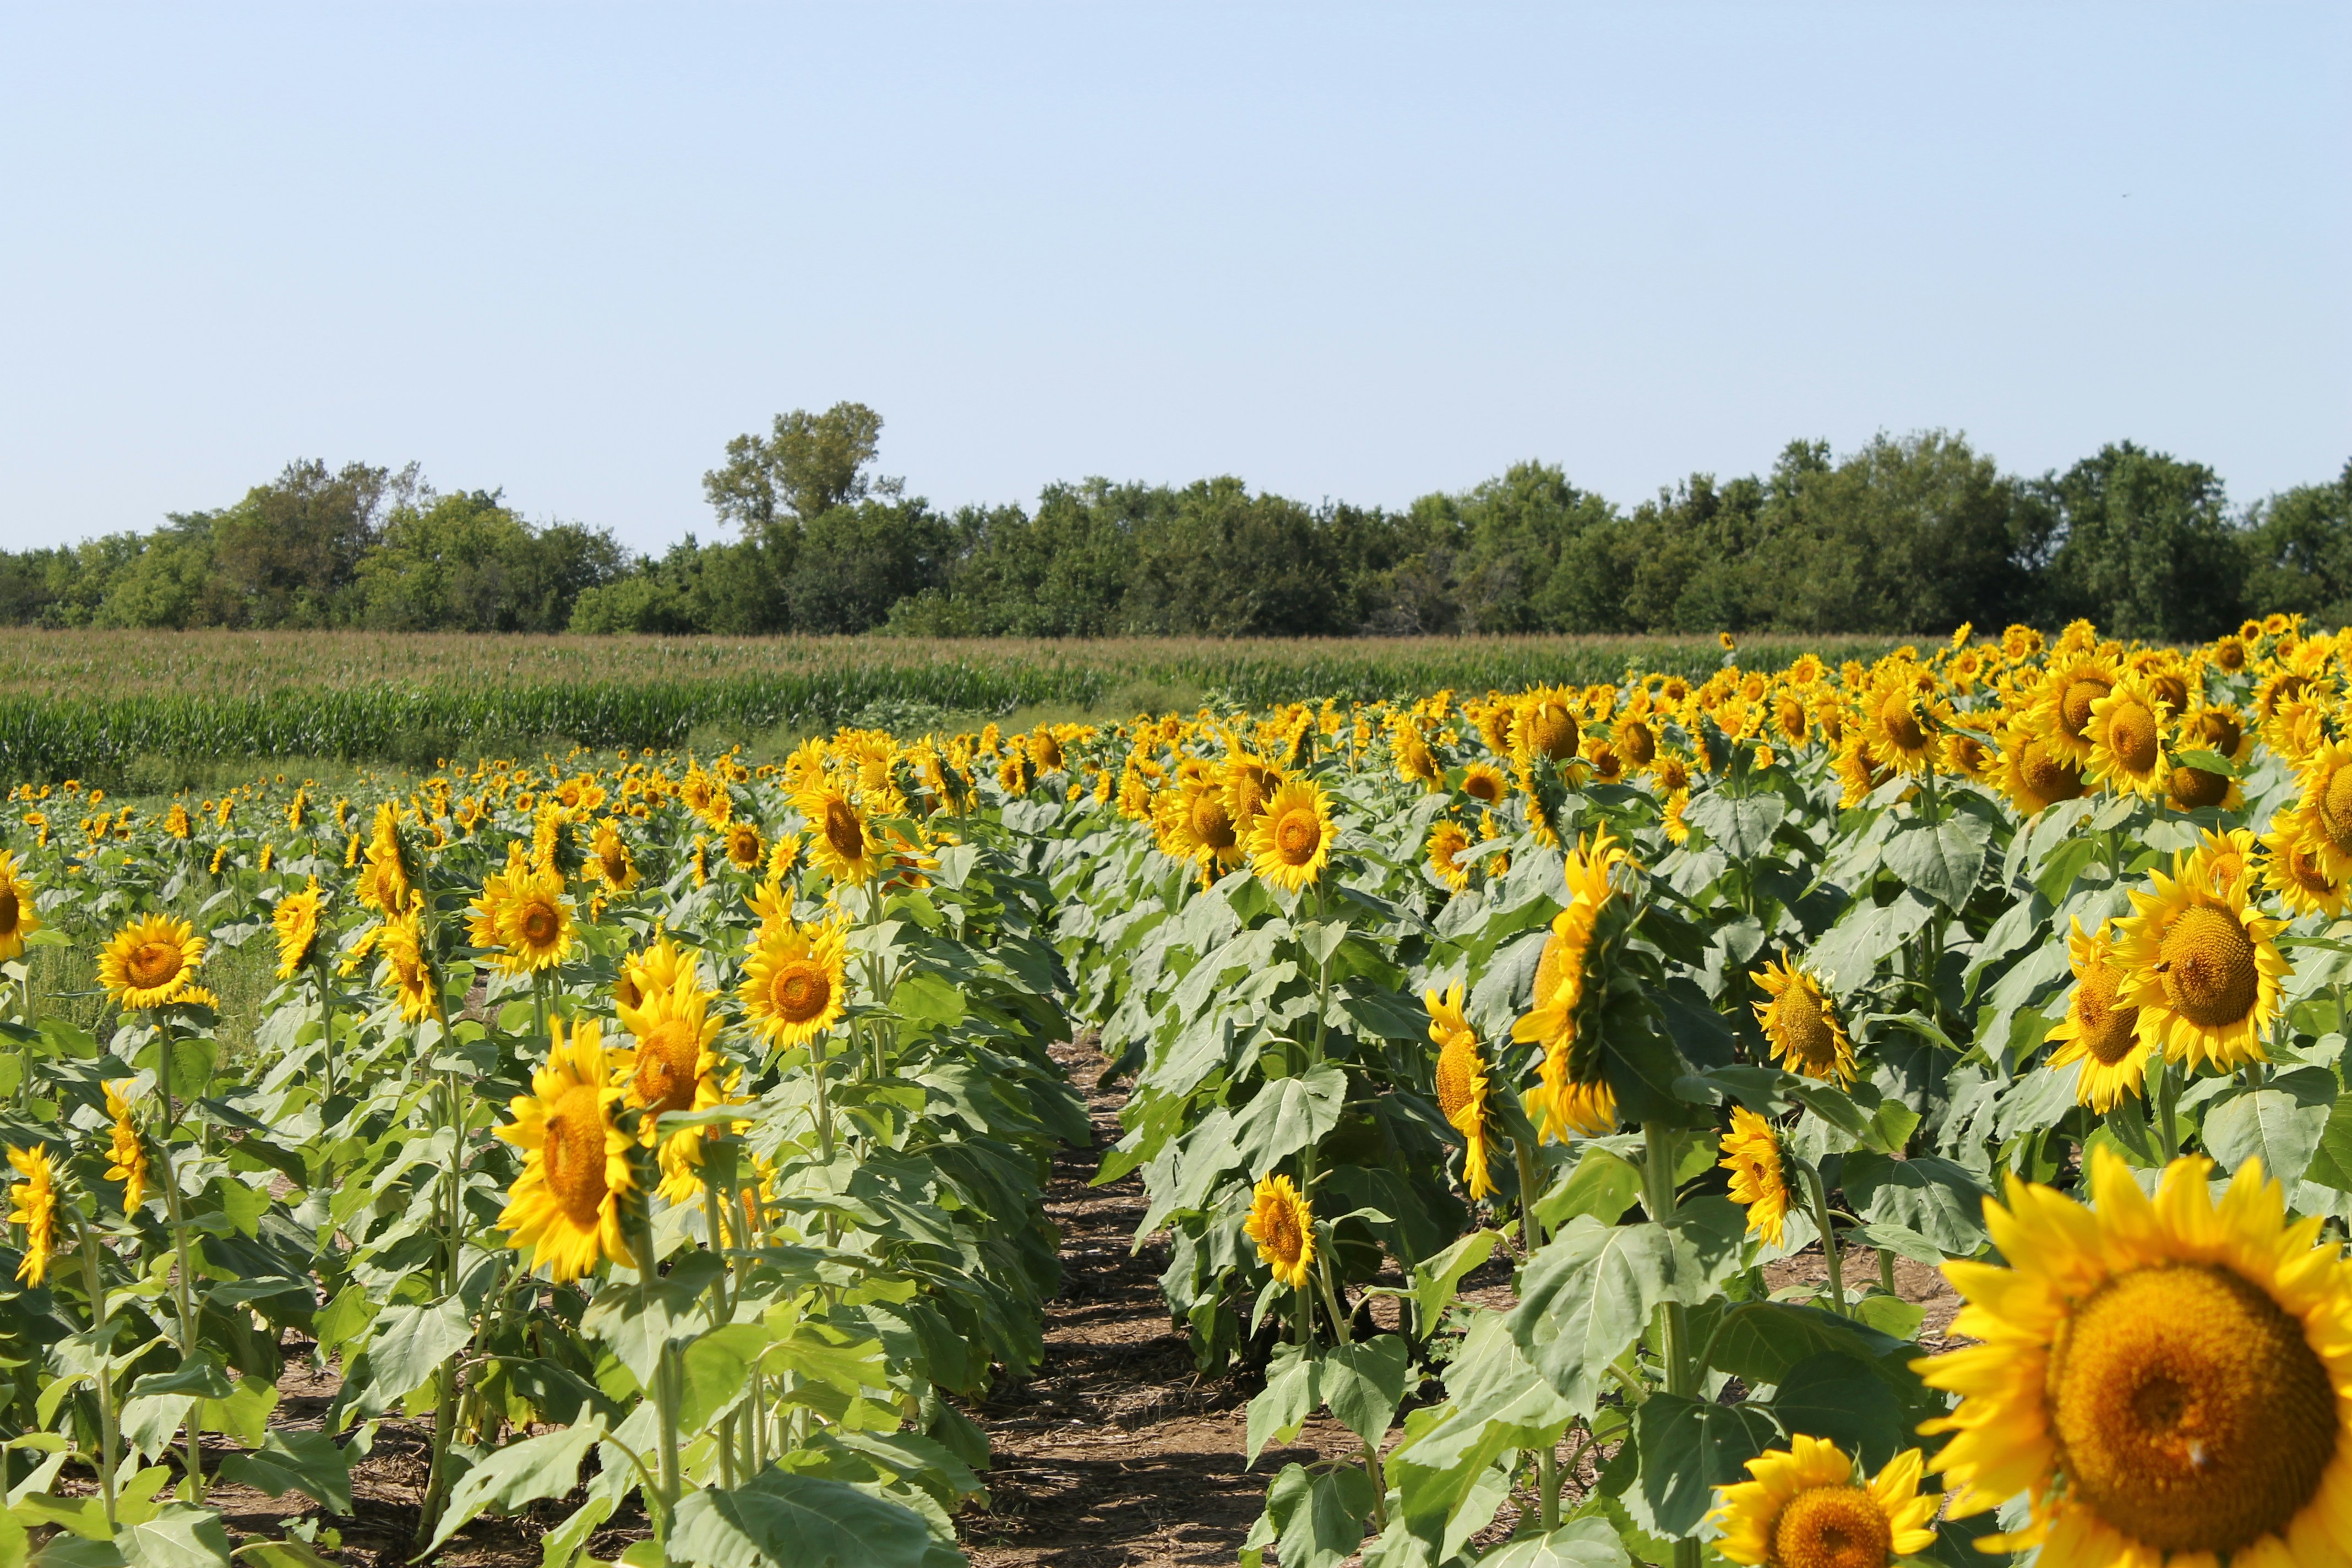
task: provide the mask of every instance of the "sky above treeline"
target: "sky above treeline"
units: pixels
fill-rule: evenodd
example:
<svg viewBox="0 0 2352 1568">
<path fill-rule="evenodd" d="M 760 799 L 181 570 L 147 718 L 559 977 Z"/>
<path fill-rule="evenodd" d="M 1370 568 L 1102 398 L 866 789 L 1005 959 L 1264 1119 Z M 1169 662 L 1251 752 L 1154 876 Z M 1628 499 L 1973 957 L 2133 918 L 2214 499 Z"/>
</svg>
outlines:
<svg viewBox="0 0 2352 1568">
<path fill-rule="evenodd" d="M 2352 6 L 2320 5 L 1419 6 L 962 5 L 795 7 L 490 5 L 0 7 L 0 545 L 20 548 L 156 525 L 164 512 L 226 504 L 296 457 L 422 466 L 443 489 L 500 487 L 525 513 L 604 525 L 640 550 L 715 530 L 698 483 L 730 438 L 784 409 L 857 399 L 886 415 L 880 467 L 938 503 L 1029 501 L 1046 482 L 1086 476 L 1173 482 L 1224 472 L 1296 497 L 1396 505 L 1540 458 L 1627 504 L 1690 471 L 1757 472 L 1799 436 L 1849 451 L 1878 430 L 1959 429 L 2013 471 L 2040 473 L 2125 437 L 2213 465 L 2239 501 L 2337 472 L 2352 441 Z"/>
</svg>

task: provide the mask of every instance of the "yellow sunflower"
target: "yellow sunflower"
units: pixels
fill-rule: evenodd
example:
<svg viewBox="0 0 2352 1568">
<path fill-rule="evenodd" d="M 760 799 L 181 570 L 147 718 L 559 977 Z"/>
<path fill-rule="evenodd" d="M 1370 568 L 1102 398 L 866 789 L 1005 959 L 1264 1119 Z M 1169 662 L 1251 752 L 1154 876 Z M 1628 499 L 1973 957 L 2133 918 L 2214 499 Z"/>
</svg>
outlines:
<svg viewBox="0 0 2352 1568">
<path fill-rule="evenodd" d="M 1513 740 L 1530 758 L 1540 757 L 1558 763 L 1576 756 L 1580 745 L 1580 730 L 1564 692 L 1546 688 L 1528 694 L 1521 700 L 1513 727 Z"/>
<path fill-rule="evenodd" d="M 613 991 L 617 1005 L 635 1008 L 653 994 L 672 989 L 697 972 L 694 958 L 666 931 L 658 932 L 652 946 L 625 956 Z"/>
<path fill-rule="evenodd" d="M 316 875 L 312 875 L 304 889 L 286 895 L 278 901 L 271 917 L 278 945 L 279 960 L 276 974 L 281 980 L 293 978 L 312 961 L 316 949 L 322 897 Z"/>
<path fill-rule="evenodd" d="M 2292 970 L 2271 939 L 2284 924 L 2246 903 L 2244 880 L 2216 888 L 2151 872 L 2152 891 L 2131 890 L 2134 913 L 2117 921 L 2116 960 L 2127 973 L 2118 997 L 2140 1009 L 2139 1027 L 2151 1047 L 2192 1068 L 2208 1063 L 2222 1070 L 2267 1058 L 2263 1037 L 2278 1014 L 2280 981 Z M 2185 857 L 2175 872 L 2186 872 Z"/>
<path fill-rule="evenodd" d="M 561 1021 L 553 1024 L 551 1057 L 533 1075 L 530 1090 L 509 1102 L 513 1121 L 496 1129 L 498 1135 L 524 1151 L 524 1165 L 497 1225 L 509 1232 L 510 1247 L 531 1250 L 533 1268 L 544 1266 L 555 1283 L 570 1282 L 593 1269 L 602 1257 L 634 1267 L 621 1211 L 635 1185 L 629 1164 L 630 1138 L 615 1124 L 612 1107 L 624 1097 L 624 1089 L 611 1086 L 611 1070 L 596 1021 L 588 1018 L 574 1025 L 568 1043 Z"/>
<path fill-rule="evenodd" d="M 124 1010 L 133 1011 L 163 1005 L 179 999 L 192 985 L 207 945 L 188 921 L 153 913 L 120 929 L 100 952 L 99 982 Z"/>
<path fill-rule="evenodd" d="M 1391 731 L 1391 750 L 1401 779 L 1409 783 L 1419 783 L 1433 792 L 1443 786 L 1442 769 L 1418 725 L 1409 716 L 1400 715 L 1393 721 Z"/>
<path fill-rule="evenodd" d="M 1892 671 L 1866 697 L 1862 715 L 1862 730 L 1874 760 L 1907 775 L 1927 772 L 1933 764 L 1937 746 L 1935 721 L 1915 680 L 1915 669 L 1899 668 Z"/>
<path fill-rule="evenodd" d="M 1790 1195 L 1784 1175 L 1778 1134 L 1769 1121 L 1743 1107 L 1733 1108 L 1730 1129 L 1720 1139 L 1720 1167 L 1730 1172 L 1730 1197 L 1746 1209 L 1748 1233 L 1760 1235 L 1771 1247 L 1782 1246 Z"/>
<path fill-rule="evenodd" d="M 726 837 L 726 850 L 729 860 L 740 870 L 759 870 L 765 860 L 766 847 L 757 824 L 747 820 L 737 820 L 729 827 Z"/>
<path fill-rule="evenodd" d="M 2119 676 L 2112 661 L 2095 654 L 2077 655 L 2053 666 L 2038 696 L 2037 706 L 2049 721 L 2042 729 L 2055 754 L 2079 768 L 2089 763 L 2093 743 L 2089 735 L 2093 703 L 2114 689 Z"/>
<path fill-rule="evenodd" d="M 135 1214 L 143 1202 L 149 1173 L 148 1159 L 128 1091 L 135 1087 L 135 1079 L 117 1079 L 105 1082 L 103 1088 L 108 1112 L 113 1118 L 106 1178 L 123 1184 L 123 1208 L 126 1215 Z"/>
<path fill-rule="evenodd" d="M 664 1113 L 704 1110 L 729 1102 L 734 1075 L 721 1081 L 722 1058 L 712 1048 L 721 1028 L 720 1020 L 709 1015 L 708 995 L 689 973 L 668 989 L 649 994 L 641 1004 L 618 1007 L 618 1017 L 634 1039 L 634 1047 L 612 1053 L 612 1066 L 625 1088 L 624 1104 L 645 1110 L 639 1130 L 641 1142 L 656 1147 L 663 1175 L 658 1195 L 674 1204 L 688 1202 L 696 1193 L 707 1128 L 688 1128 L 657 1141 L 657 1120 Z"/>
<path fill-rule="evenodd" d="M 2103 1115 L 2126 1095 L 2143 1096 L 2148 1042 L 2140 1036 L 2141 1008 L 2119 998 L 2126 975 L 2117 960 L 2105 929 L 2086 936 L 2076 921 L 2068 937 L 2069 954 L 2075 983 L 2064 1020 L 2047 1033 L 2046 1040 L 2064 1043 L 2047 1063 L 2054 1070 L 2079 1061 L 2082 1065 L 2077 1089 L 2078 1101 Z"/>
<path fill-rule="evenodd" d="M 1831 1441 L 1798 1433 L 1788 1450 L 1772 1449 L 1745 1463 L 1751 1480 L 1721 1488 L 1715 1521 L 1723 1532 L 1717 1548 L 1731 1562 L 1757 1568 L 1879 1568 L 1927 1551 L 1937 1541 L 1933 1524 L 1939 1499 L 1918 1492 L 1924 1466 L 1919 1449 L 1901 1452 L 1867 1482 L 1859 1479 L 1854 1462 Z"/>
<path fill-rule="evenodd" d="M 1765 1032 L 1772 1056 L 1790 1070 L 1805 1077 L 1849 1083 L 1854 1079 L 1854 1060 L 1850 1041 L 1835 1002 L 1825 994 L 1815 975 L 1798 964 L 1793 953 L 1784 952 L 1779 969 L 1769 963 L 1750 976 L 1769 994 L 1769 1002 L 1751 1005 Z"/>
<path fill-rule="evenodd" d="M 2023 1530 L 1982 1542 L 1996 1552 L 2039 1545 L 2041 1568 L 2231 1564 L 2232 1568 L 2316 1568 L 2352 1562 L 2352 1278 L 2316 1216 L 2289 1225 L 2282 1189 L 2249 1158 L 2216 1205 L 2207 1159 L 2178 1159 L 2164 1173 L 2152 1203 L 2112 1150 L 2095 1146 L 2088 1161 L 2094 1207 L 2011 1176 L 2006 1204 L 1986 1203 L 1987 1226 L 2005 1265 L 1952 1260 L 1944 1272 L 1967 1301 L 1951 1332 L 1982 1342 L 1913 1363 L 1929 1385 L 1961 1396 L 1956 1410 L 1921 1430 L 1955 1434 L 1935 1462 L 1952 1488 L 1954 1517 L 1983 1512 L 2022 1492 L 2032 1507 Z"/>
<path fill-rule="evenodd" d="M 616 895 L 626 892 L 635 887 L 640 879 L 640 872 L 615 821 L 609 817 L 598 821 L 592 838 L 589 864 L 597 878 L 610 892 Z"/>
<path fill-rule="evenodd" d="M 1171 857 L 1197 867 L 1206 881 L 1242 864 L 1246 853 L 1236 832 L 1226 793 L 1218 781 L 1205 774 L 1164 794 L 1161 807 L 1166 818 L 1161 826 L 1161 847 Z"/>
<path fill-rule="evenodd" d="M 1462 786 L 1465 793 L 1489 809 L 1498 805 L 1507 797 L 1509 790 L 1508 780 L 1503 772 L 1492 763 L 1479 762 L 1469 764 L 1465 770 Z"/>
<path fill-rule="evenodd" d="M 2081 766 L 2057 740 L 2054 730 L 2022 722 L 2010 726 L 1998 764 L 2000 786 L 2021 815 L 2032 816 L 2056 803 L 2082 796 L 2086 787 Z"/>
<path fill-rule="evenodd" d="M 1316 1257 L 1312 1207 L 1288 1176 L 1269 1175 L 1255 1183 L 1251 1210 L 1244 1225 L 1244 1235 L 1256 1243 L 1260 1260 L 1267 1265 L 1277 1281 L 1295 1289 L 1303 1289 Z"/>
<path fill-rule="evenodd" d="M 1469 869 L 1461 864 L 1460 857 L 1469 847 L 1468 837 L 1460 825 L 1450 820 L 1439 821 L 1432 829 L 1424 847 L 1431 875 L 1454 893 L 1465 890 L 1470 883 Z"/>
<path fill-rule="evenodd" d="M 497 964 L 507 974 L 536 973 L 558 966 L 571 954 L 575 931 L 571 900 L 564 896 L 562 873 L 552 868 L 533 868 L 521 860 L 519 845 L 511 849 L 506 873 L 487 878 L 482 894 L 469 906 L 468 929 L 475 945 L 498 951 Z"/>
<path fill-rule="evenodd" d="M 1538 1085 L 1525 1095 L 1526 1110 L 1537 1120 L 1538 1137 L 1548 1140 L 1607 1132 L 1614 1124 L 1615 1105 L 1597 1050 L 1579 1050 L 1579 1014 L 1588 989 L 1589 969 L 1601 920 L 1615 894 L 1613 875 L 1619 867 L 1632 865 L 1631 856 L 1601 828 L 1564 858 L 1567 906 L 1555 917 L 1538 962 L 1529 1012 L 1515 1023 L 1513 1040 L 1543 1045 Z"/>
<path fill-rule="evenodd" d="M 835 882 L 860 886 L 876 876 L 881 847 L 874 837 L 857 807 L 842 789 L 821 781 L 794 797 L 793 805 L 812 826 L 811 854 L 817 866 Z"/>
<path fill-rule="evenodd" d="M 2347 905 L 2347 884 L 2327 875 L 2321 868 L 2315 841 L 2320 833 L 2309 812 L 2300 807 L 2276 815 L 2270 833 L 2260 839 L 2264 849 L 2263 879 L 2291 915 L 2312 914 L 2341 915 Z"/>
<path fill-rule="evenodd" d="M 2352 880 L 2352 740 L 2335 740 L 2319 746 L 2302 763 L 2299 807 L 2311 828 L 2312 847 L 2318 854 L 2321 869 L 2334 881 Z"/>
<path fill-rule="evenodd" d="M 13 853 L 0 849 L 0 961 L 12 960 L 23 955 L 26 938 L 42 925 L 34 907 L 35 889 L 23 875 L 21 864 Z"/>
<path fill-rule="evenodd" d="M 793 925 L 762 931 L 751 952 L 739 994 L 758 1036 L 776 1047 L 792 1047 L 814 1040 L 841 1019 L 845 1005 L 845 931 L 835 919 L 808 927 Z"/>
<path fill-rule="evenodd" d="M 404 914 L 386 920 L 378 931 L 375 950 L 381 953 L 404 1020 L 412 1023 L 441 1016 L 440 985 L 425 950 L 421 900 L 415 900 Z"/>
<path fill-rule="evenodd" d="M 29 1149 L 11 1147 L 7 1150 L 8 1163 L 25 1180 L 11 1185 L 9 1223 L 25 1226 L 25 1256 L 15 1277 L 21 1282 L 37 1288 L 43 1282 L 56 1240 L 57 1194 L 47 1150 L 37 1143 Z"/>
<path fill-rule="evenodd" d="M 2166 790 L 2173 769 L 2166 749 L 2168 711 L 2142 679 L 2128 675 L 2119 678 L 2106 692 L 2093 699 L 2083 734 L 2089 743 L 2087 764 L 2090 777 L 2112 791 L 2152 798 Z"/>
<path fill-rule="evenodd" d="M 1254 827 L 1249 847 L 1255 874 L 1279 888 L 1295 891 L 1317 880 L 1328 865 L 1333 827 L 1328 798 L 1318 785 L 1307 780 L 1286 784 L 1274 796 Z"/>
<path fill-rule="evenodd" d="M 363 906 L 388 914 L 407 908 L 412 883 L 409 857 L 399 826 L 399 811 L 389 801 L 380 805 L 375 815 L 373 833 L 364 848 L 366 866 L 355 886 L 356 895 Z"/>
<path fill-rule="evenodd" d="M 1244 754 L 1230 758 L 1223 770 L 1224 788 L 1228 814 L 1237 837 L 1244 842 L 1266 805 L 1280 789 L 1284 781 L 1278 770 L 1259 759 Z"/>
<path fill-rule="evenodd" d="M 1431 1016 L 1430 1037 L 1440 1048 L 1434 1072 L 1438 1107 L 1448 1123 L 1465 1139 L 1465 1180 L 1474 1202 L 1495 1192 L 1489 1166 L 1486 1110 L 1490 1086 L 1476 1036 L 1461 1013 L 1465 987 L 1458 982 L 1443 993 L 1433 989 L 1424 992 L 1424 1003 Z"/>
</svg>

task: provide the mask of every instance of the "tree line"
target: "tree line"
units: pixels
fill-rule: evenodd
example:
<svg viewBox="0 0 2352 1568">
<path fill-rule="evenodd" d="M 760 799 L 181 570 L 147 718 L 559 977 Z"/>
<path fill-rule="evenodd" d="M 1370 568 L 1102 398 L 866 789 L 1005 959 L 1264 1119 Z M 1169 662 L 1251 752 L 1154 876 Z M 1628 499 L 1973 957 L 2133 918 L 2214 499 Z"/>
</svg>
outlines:
<svg viewBox="0 0 2352 1568">
<path fill-rule="evenodd" d="M 1751 631 L 1906 634 L 2089 617 L 2119 636 L 2203 639 L 2256 612 L 2302 612 L 2331 625 L 2352 623 L 2352 460 L 2336 477 L 2233 507 L 2212 468 L 2123 441 L 2039 478 L 2007 474 L 1958 434 L 1882 435 L 1841 458 L 1822 441 L 1791 442 L 1769 473 L 1727 479 L 1698 473 L 1627 508 L 1575 484 L 1559 466 L 1528 461 L 1465 491 L 1430 494 L 1400 510 L 1297 501 L 1222 476 L 1180 487 L 1094 479 L 1047 486 L 1035 505 L 936 507 L 873 470 L 883 420 L 860 404 L 795 412 L 730 442 L 704 488 L 725 534 L 638 556 L 600 527 L 526 520 L 496 491 L 436 492 L 415 470 L 300 461 L 226 509 L 171 515 L 162 529 L 0 555 L 0 623 L 40 626 L 297 627 L 663 634 L 883 633 L 919 637 L 1301 636 Z"/>
</svg>

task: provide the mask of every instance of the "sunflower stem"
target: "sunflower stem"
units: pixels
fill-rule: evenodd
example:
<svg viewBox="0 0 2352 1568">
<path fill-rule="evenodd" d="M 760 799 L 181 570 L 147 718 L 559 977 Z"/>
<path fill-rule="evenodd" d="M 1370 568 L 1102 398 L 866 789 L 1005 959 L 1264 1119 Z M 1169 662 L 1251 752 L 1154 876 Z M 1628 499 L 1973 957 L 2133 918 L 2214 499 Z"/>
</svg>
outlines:
<svg viewBox="0 0 2352 1568">
<path fill-rule="evenodd" d="M 1840 1316 L 1847 1315 L 1843 1273 L 1843 1262 L 1832 1216 L 1826 1202 L 1825 1187 L 1818 1168 L 1806 1163 L 1803 1167 L 1826 1262 L 1828 1284 L 1833 1311 Z"/>
<path fill-rule="evenodd" d="M 2180 1076 L 2175 1073 L 2168 1058 L 2161 1051 L 2153 1053 L 2153 1068 L 2157 1079 L 2155 1096 L 2158 1111 L 2158 1130 L 2162 1155 L 2168 1166 L 2179 1155 L 2179 1148 L 2176 1112 L 2181 1086 Z"/>
<path fill-rule="evenodd" d="M 1643 1200 L 1654 1224 L 1671 1225 L 1675 1215 L 1675 1166 L 1678 1139 L 1675 1131 L 1659 1122 L 1644 1124 Z M 1656 1344 L 1668 1394 L 1689 1397 L 1696 1381 L 1688 1354 L 1686 1311 L 1681 1302 L 1667 1300 L 1657 1309 Z M 1680 1539 L 1672 1542 L 1673 1568 L 1699 1568 L 1701 1545 L 1696 1539 Z"/>
<path fill-rule="evenodd" d="M 1537 1166 L 1533 1152 L 1524 1141 L 1514 1139 L 1514 1145 L 1519 1181 L 1519 1201 L 1524 1250 L 1530 1256 L 1546 1243 L 1542 1224 L 1535 1210 L 1538 1188 Z"/>
<path fill-rule="evenodd" d="M 111 1336 L 107 1293 L 100 1268 L 100 1249 L 96 1231 L 75 1209 L 72 1214 L 79 1234 L 79 1248 L 91 1310 L 93 1335 L 99 1346 L 97 1387 L 100 1418 L 100 1485 L 105 1518 L 111 1531 L 117 1516 L 116 1475 L 120 1461 L 120 1434 L 112 1384 Z"/>
<path fill-rule="evenodd" d="M 1558 1528 L 1559 1522 L 1559 1468 L 1556 1445 L 1547 1445 L 1538 1455 L 1537 1488 L 1541 1528 L 1547 1533 Z"/>
</svg>

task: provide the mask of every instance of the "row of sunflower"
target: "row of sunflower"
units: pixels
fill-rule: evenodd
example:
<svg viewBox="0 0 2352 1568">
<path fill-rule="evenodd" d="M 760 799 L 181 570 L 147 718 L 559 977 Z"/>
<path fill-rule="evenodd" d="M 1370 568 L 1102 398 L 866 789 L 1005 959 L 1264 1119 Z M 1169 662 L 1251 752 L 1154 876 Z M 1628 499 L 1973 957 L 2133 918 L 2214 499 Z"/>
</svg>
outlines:
<svg viewBox="0 0 2352 1568">
<path fill-rule="evenodd" d="M 2048 1566 L 2352 1563 L 2352 1098 L 2346 1097 L 2344 983 L 2352 956 L 2352 641 L 2278 616 L 2196 649 L 2121 646 L 2085 625 L 1901 650 L 1875 664 L 1745 669 L 1727 637 L 1721 671 L 1699 683 L 1633 672 L 1614 685 L 1169 718 L 1069 744 L 1075 777 L 1018 806 L 1061 909 L 1054 936 L 1130 1096 L 1104 1179 L 1139 1171 L 1151 1201 L 1136 1239 L 1165 1237 L 1164 1293 L 1202 1369 L 1264 1379 L 1247 1424 L 1252 1464 L 1325 1415 L 1316 1457 L 1279 1464 L 1244 1558 L 1296 1567 L 1728 1562 L 1848 1568 L 2034 1554 Z"/>
<path fill-rule="evenodd" d="M 1060 961 L 1043 935 L 1046 893 L 994 815 L 972 812 L 975 753 L 848 731 L 772 766 L 646 755 L 487 765 L 317 803 L 312 786 L 273 781 L 145 817 L 75 784 L 16 790 L 18 849 L 0 852 L 0 1135 L 16 1171 L 0 1317 L 7 1404 L 0 1413 L 0 1563 L 312 1565 L 334 1559 L 352 1519 L 377 1550 L 436 1552 L 481 1514 L 553 1506 L 546 1563 L 791 1563 L 851 1555 L 911 1567 L 955 1552 L 954 1510 L 985 1496 L 986 1442 L 955 1401 L 1034 1366 L 1058 1259 L 1041 1197 L 1052 1149 L 1089 1131 L 1047 1047 L 1069 1034 Z M 307 1500 L 276 1539 L 236 1540 L 213 1498 L 224 1481 Z M 334 1394 L 315 1424 L 279 1420 L 278 1383 L 297 1360 L 334 1374 Z M 418 1487 L 389 1489 L 362 1465 L 394 1420 L 419 1443 Z M 258 1006 L 229 1018 L 219 993 L 259 974 Z"/>
</svg>

